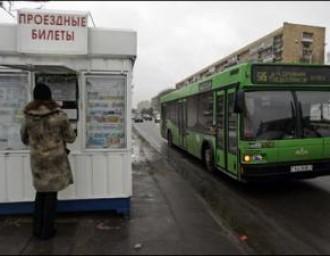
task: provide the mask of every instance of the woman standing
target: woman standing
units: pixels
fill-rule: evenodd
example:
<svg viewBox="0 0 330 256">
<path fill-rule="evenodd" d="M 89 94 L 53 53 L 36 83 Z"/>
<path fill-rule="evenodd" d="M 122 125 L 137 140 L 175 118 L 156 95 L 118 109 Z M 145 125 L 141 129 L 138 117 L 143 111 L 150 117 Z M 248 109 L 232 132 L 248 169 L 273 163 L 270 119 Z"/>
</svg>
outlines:
<svg viewBox="0 0 330 256">
<path fill-rule="evenodd" d="M 25 118 L 21 130 L 21 138 L 23 143 L 30 146 L 31 167 L 33 178 L 33 184 L 36 190 L 33 230 L 34 235 L 41 239 L 48 239 L 53 237 L 56 231 L 54 225 L 57 201 L 57 192 L 64 189 L 73 183 L 73 179 L 66 147 L 66 143 L 73 143 L 76 137 L 75 133 L 71 126 L 67 116 L 52 99 L 51 91 L 48 86 L 42 83 L 38 83 L 33 92 L 34 100 L 28 104 L 24 109 Z"/>
</svg>

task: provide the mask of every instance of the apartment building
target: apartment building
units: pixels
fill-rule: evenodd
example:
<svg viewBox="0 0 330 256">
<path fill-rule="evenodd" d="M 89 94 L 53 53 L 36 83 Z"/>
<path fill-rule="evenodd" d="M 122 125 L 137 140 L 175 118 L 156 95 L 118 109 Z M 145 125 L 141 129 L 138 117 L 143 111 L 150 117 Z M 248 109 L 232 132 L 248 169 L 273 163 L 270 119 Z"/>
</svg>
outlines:
<svg viewBox="0 0 330 256">
<path fill-rule="evenodd" d="M 282 27 L 249 44 L 235 52 L 204 68 L 176 84 L 176 88 L 180 88 L 191 83 L 199 80 L 214 73 L 221 71 L 228 67 L 244 62 L 283 63 L 305 63 L 324 64 L 325 60 L 325 27 L 295 24 L 284 22 Z"/>
</svg>

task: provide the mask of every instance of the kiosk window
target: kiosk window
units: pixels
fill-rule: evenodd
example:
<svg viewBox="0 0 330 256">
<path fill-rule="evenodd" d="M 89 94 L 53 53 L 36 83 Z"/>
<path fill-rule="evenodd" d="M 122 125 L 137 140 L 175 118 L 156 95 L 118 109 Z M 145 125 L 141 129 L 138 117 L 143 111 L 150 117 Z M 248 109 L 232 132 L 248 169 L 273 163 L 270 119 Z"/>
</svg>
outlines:
<svg viewBox="0 0 330 256">
<path fill-rule="evenodd" d="M 86 148 L 101 148 L 105 149 L 114 148 L 125 148 L 126 146 L 125 121 L 126 105 L 126 77 L 120 75 L 98 76 L 88 76 L 86 79 L 86 98 L 87 102 L 86 107 Z"/>
<path fill-rule="evenodd" d="M 76 86 L 77 88 L 77 79 L 76 75 L 65 75 L 41 74 L 43 75 L 38 75 L 38 80 L 46 83 L 50 88 L 52 92 L 52 97 L 57 101 L 76 101 L 77 91 Z"/>
<path fill-rule="evenodd" d="M 77 121 L 79 116 L 78 105 L 78 88 L 77 75 L 73 74 L 37 74 L 37 82 L 43 82 L 47 84 L 51 90 L 52 94 L 52 98 L 60 105 L 62 109 L 68 116 L 71 121 Z"/>
<path fill-rule="evenodd" d="M 27 149 L 21 141 L 20 134 L 20 130 L 22 122 L 24 118 L 23 109 L 28 102 L 28 93 L 27 89 L 28 81 L 27 75 L 21 74 L 1 74 L 0 77 L 0 141 L 0 150 L 18 150 Z"/>
</svg>

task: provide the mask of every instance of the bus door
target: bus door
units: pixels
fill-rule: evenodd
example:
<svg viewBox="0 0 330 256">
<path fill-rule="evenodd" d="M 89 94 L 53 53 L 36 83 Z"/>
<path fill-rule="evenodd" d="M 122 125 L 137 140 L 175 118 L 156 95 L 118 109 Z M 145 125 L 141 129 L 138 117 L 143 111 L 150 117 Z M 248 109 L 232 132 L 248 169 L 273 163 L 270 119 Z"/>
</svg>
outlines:
<svg viewBox="0 0 330 256">
<path fill-rule="evenodd" d="M 226 142 L 225 138 L 226 134 L 225 123 L 225 113 L 226 99 L 226 95 L 224 90 L 217 92 L 216 99 L 216 149 L 215 160 L 216 158 L 215 164 L 223 170 L 227 169 L 226 153 L 225 155 L 226 149 Z"/>
<path fill-rule="evenodd" d="M 217 92 L 217 104 L 216 109 L 217 113 L 216 120 L 217 135 L 216 136 L 216 165 L 221 169 L 229 172 L 237 176 L 237 114 L 233 112 L 234 108 L 235 89 L 228 89 Z"/>
<path fill-rule="evenodd" d="M 238 158 L 237 160 L 238 154 L 238 144 L 237 140 L 238 136 L 238 117 L 237 113 L 234 112 L 234 106 L 236 89 L 232 88 L 234 89 L 228 89 L 227 92 L 226 99 L 227 97 L 226 116 L 226 137 L 227 145 L 226 149 L 227 153 L 227 170 L 231 173 L 235 175 L 237 175 L 238 166 Z"/>
<path fill-rule="evenodd" d="M 182 100 L 178 102 L 178 120 L 179 138 L 179 145 L 184 148 L 186 148 L 186 131 L 187 117 L 186 104 L 186 100 Z"/>
</svg>

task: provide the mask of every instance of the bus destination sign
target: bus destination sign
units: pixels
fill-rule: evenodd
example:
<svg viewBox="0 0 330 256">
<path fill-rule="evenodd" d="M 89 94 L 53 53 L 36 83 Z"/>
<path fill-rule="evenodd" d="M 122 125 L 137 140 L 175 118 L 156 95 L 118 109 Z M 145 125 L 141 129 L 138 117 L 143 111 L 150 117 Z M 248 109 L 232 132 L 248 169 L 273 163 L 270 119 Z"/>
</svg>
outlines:
<svg viewBox="0 0 330 256">
<path fill-rule="evenodd" d="M 330 66 L 300 66 L 278 65 L 254 65 L 252 68 L 252 82 L 258 84 L 330 84 Z"/>
</svg>

